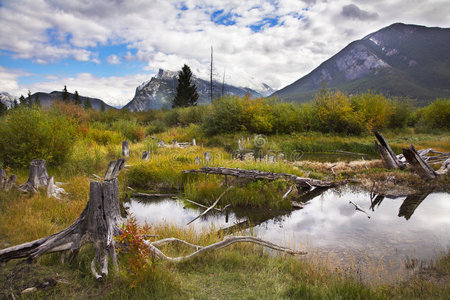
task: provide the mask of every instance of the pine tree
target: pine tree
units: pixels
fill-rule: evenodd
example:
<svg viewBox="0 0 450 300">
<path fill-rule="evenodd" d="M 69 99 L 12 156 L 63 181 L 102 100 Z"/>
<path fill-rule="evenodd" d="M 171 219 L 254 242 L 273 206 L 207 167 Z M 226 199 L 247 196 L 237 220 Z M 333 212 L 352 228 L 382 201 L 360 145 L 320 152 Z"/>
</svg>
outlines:
<svg viewBox="0 0 450 300">
<path fill-rule="evenodd" d="M 19 107 L 19 104 L 16 99 L 14 99 L 13 106 L 14 109 Z"/>
<path fill-rule="evenodd" d="M 66 85 L 65 85 L 63 90 L 62 93 L 62 100 L 65 102 L 69 102 L 69 95 Z"/>
<path fill-rule="evenodd" d="M 32 100 L 31 95 L 32 97 L 31 92 L 32 91 L 28 90 L 27 99 L 26 98 L 26 103 L 30 108 L 32 105 Z"/>
<path fill-rule="evenodd" d="M 24 96 L 22 94 L 19 99 L 20 103 L 20 105 L 26 105 L 27 103 L 27 102 Z"/>
<path fill-rule="evenodd" d="M 179 107 L 184 107 L 196 105 L 198 100 L 199 96 L 197 92 L 197 87 L 192 82 L 192 73 L 189 67 L 185 64 L 182 69 L 179 73 L 178 80 L 178 85 L 176 89 L 176 93 L 175 97 L 172 102 L 172 108 Z"/>
<path fill-rule="evenodd" d="M 79 105 L 81 105 L 81 101 L 78 91 L 75 91 L 74 97 L 73 98 L 74 104 Z"/>
<path fill-rule="evenodd" d="M 87 99 L 85 99 L 84 104 L 84 109 L 89 110 L 87 109 L 92 109 L 92 105 L 90 101 Z"/>
<path fill-rule="evenodd" d="M 1 101 L 0 102 L 0 116 L 6 113 L 8 109 L 6 105 Z"/>
</svg>

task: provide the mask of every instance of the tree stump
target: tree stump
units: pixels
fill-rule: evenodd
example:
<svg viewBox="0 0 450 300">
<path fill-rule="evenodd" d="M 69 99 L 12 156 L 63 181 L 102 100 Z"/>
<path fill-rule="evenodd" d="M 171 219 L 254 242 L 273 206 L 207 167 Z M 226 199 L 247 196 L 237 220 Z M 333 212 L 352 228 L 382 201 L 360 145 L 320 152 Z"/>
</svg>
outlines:
<svg viewBox="0 0 450 300">
<path fill-rule="evenodd" d="M 402 150 L 403 154 L 407 161 L 411 166 L 414 171 L 423 179 L 433 179 L 439 176 L 439 174 L 425 162 L 416 150 L 412 144 L 409 148 L 405 149 Z"/>
<path fill-rule="evenodd" d="M 204 152 L 204 155 L 205 163 L 208 164 L 211 162 L 211 157 L 209 152 Z"/>
<path fill-rule="evenodd" d="M 376 140 L 375 143 L 375 147 L 378 152 L 380 155 L 384 163 L 388 169 L 396 169 L 398 168 L 403 169 L 405 166 L 397 157 L 390 147 L 386 140 L 384 138 L 382 134 L 376 131 L 374 131 L 374 133 L 377 139 L 380 143 L 379 145 Z"/>
<path fill-rule="evenodd" d="M 31 162 L 29 172 L 29 177 L 27 182 L 19 187 L 19 190 L 26 192 L 36 192 L 41 187 L 47 187 L 49 179 L 50 179 L 47 172 L 46 165 L 46 160 L 41 160 L 36 159 Z"/>
<path fill-rule="evenodd" d="M 142 160 L 147 161 L 149 160 L 149 152 L 148 151 L 144 151 L 142 155 Z"/>
<path fill-rule="evenodd" d="M 114 267 L 118 270 L 115 248 L 114 236 L 121 233 L 119 226 L 122 221 L 118 202 L 119 192 L 117 176 L 124 164 L 124 159 L 119 160 L 110 162 L 105 179 L 102 183 L 98 181 L 90 183 L 90 187 L 89 200 L 85 208 L 78 218 L 72 225 L 60 232 L 37 240 L 8 248 L 0 250 L 0 262 L 6 262 L 12 259 L 23 258 L 27 258 L 32 261 L 45 254 L 54 252 L 69 251 L 76 256 L 81 246 L 88 242 L 93 242 L 96 253 L 91 265 L 91 271 L 97 279 L 101 279 L 108 274 L 108 257 L 111 257 Z M 99 275 L 96 266 L 97 263 L 102 267 Z"/>
<path fill-rule="evenodd" d="M 129 142 L 127 141 L 123 141 L 122 144 L 122 155 L 125 157 L 129 157 Z"/>
<path fill-rule="evenodd" d="M 0 189 L 3 189 L 7 181 L 7 178 L 5 170 L 1 169 L 0 170 Z"/>
</svg>

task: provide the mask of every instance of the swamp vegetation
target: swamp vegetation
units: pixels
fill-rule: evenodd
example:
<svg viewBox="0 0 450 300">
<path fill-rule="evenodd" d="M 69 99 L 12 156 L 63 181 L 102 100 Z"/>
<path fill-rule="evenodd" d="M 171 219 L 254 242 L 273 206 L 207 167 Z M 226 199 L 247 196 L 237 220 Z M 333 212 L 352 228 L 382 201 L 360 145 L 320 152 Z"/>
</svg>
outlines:
<svg viewBox="0 0 450 300">
<path fill-rule="evenodd" d="M 435 180 L 424 180 L 409 170 L 386 170 L 375 149 L 372 129 L 382 130 L 392 149 L 397 154 L 412 143 L 418 149 L 432 148 L 441 152 L 450 152 L 450 101 L 442 98 L 423 108 L 416 108 L 397 99 L 386 99 L 380 95 L 364 94 L 350 97 L 336 92 L 322 91 L 311 104 L 299 105 L 272 100 L 225 97 L 209 105 L 170 110 L 135 113 L 111 110 L 100 112 L 65 103 L 56 103 L 49 109 L 22 107 L 10 111 L 0 118 L 0 164 L 7 174 L 17 174 L 17 184 L 27 182 L 30 161 L 37 158 L 46 160 L 49 174 L 62 183 L 68 195 L 59 200 L 48 196 L 43 190 L 25 194 L 16 189 L 0 190 L 0 249 L 47 236 L 66 228 L 80 215 L 89 198 L 89 184 L 105 171 L 109 161 L 122 157 L 122 141 L 129 140 L 130 154 L 118 178 L 120 203 L 126 208 L 133 193 L 171 193 L 209 207 L 223 193 L 217 208 L 231 207 L 279 212 L 292 210 L 292 202 L 304 198 L 303 190 L 293 189 L 287 180 L 255 181 L 210 174 L 186 174 L 182 172 L 207 166 L 235 168 L 296 175 L 324 181 L 347 182 L 368 193 L 380 195 L 415 195 L 425 190 L 448 193 L 450 186 L 449 176 L 441 176 Z M 446 248 L 431 262 L 405 261 L 405 265 L 414 265 L 414 271 L 402 279 L 388 282 L 371 282 L 363 279 L 356 264 L 339 264 L 312 251 L 301 257 L 273 254 L 251 244 L 238 244 L 177 265 L 150 257 L 142 264 L 140 260 L 133 260 L 133 252 L 123 252 L 118 255 L 120 272 L 111 274 L 102 282 L 97 282 L 90 274 L 90 262 L 95 253 L 92 246 L 83 247 L 75 261 L 61 254 L 51 254 L 41 257 L 33 264 L 11 261 L 2 266 L 0 273 L 0 289 L 3 297 L 20 296 L 27 298 L 192 298 L 325 299 L 343 298 L 362 299 L 446 298 L 450 293 L 450 258 Z M 181 226 L 172 221 L 154 223 L 149 215 L 149 226 L 141 227 L 131 215 L 125 231 L 132 237 L 144 232 L 154 240 L 173 236 L 199 245 L 208 245 L 222 240 L 227 233 L 213 226 L 201 230 L 193 226 Z M 193 249 L 178 245 L 162 247 L 164 251 L 174 256 L 188 254 Z M 195 139 L 197 146 L 177 147 L 173 140 L 190 143 Z M 292 241 L 291 247 L 300 251 L 304 245 Z M 377 265 L 368 267 L 364 272 L 376 272 Z M 32 287 L 37 290 L 20 295 L 22 291 Z M 141 158 L 144 151 L 149 153 L 147 161 Z M 235 233 L 239 235 L 244 229 L 237 228 Z M 209 153 L 210 159 L 205 159 L 205 152 Z M 183 202 L 190 207 L 195 204 Z M 162 141 L 167 147 L 160 147 Z"/>
</svg>

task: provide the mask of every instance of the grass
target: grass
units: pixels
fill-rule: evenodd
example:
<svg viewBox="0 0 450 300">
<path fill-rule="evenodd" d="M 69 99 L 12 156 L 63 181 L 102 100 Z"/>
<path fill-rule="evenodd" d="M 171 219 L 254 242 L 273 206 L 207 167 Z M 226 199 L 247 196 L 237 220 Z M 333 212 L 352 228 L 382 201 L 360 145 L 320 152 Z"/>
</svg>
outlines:
<svg viewBox="0 0 450 300">
<path fill-rule="evenodd" d="M 26 298 L 74 298 L 137 299 L 147 298 L 170 299 L 209 299 L 214 298 L 243 299 L 376 299 L 431 298 L 436 299 L 448 297 L 450 254 L 446 254 L 428 270 L 423 270 L 412 278 L 403 282 L 373 285 L 365 283 L 337 267 L 309 256 L 301 260 L 290 257 L 269 255 L 259 247 L 248 245 L 233 246 L 183 264 L 156 263 L 157 277 L 150 277 L 134 288 L 130 288 L 126 278 L 120 274 L 113 274 L 103 283 L 96 282 L 90 274 L 89 265 L 95 253 L 90 245 L 83 249 L 76 260 L 70 263 L 60 263 L 61 254 L 53 254 L 42 257 L 33 265 L 10 262 L 0 269 L 0 295 L 8 297 L 11 292 L 18 296 L 25 287 L 38 286 L 38 291 L 22 296 Z M 293 174 L 322 179 L 347 178 L 356 179 L 370 190 L 374 179 L 389 192 L 401 184 L 412 190 L 430 184 L 407 171 L 385 170 L 379 160 L 372 160 L 334 163 L 311 161 L 290 162 L 289 158 L 305 152 L 341 150 L 373 154 L 373 137 L 350 137 L 335 135 L 322 135 L 315 133 L 262 137 L 264 142 L 256 147 L 253 142 L 255 136 L 242 133 L 213 137 L 206 137 L 198 133 L 198 127 L 193 125 L 184 128 L 176 127 L 155 136 L 169 144 L 173 138 L 183 142 L 196 138 L 199 146 L 182 149 L 158 148 L 155 139 L 148 138 L 130 145 L 131 155 L 127 160 L 129 167 L 124 169 L 119 178 L 121 197 L 126 193 L 127 185 L 146 191 L 163 191 L 167 189 L 177 189 L 190 199 L 209 204 L 229 185 L 235 187 L 226 193 L 221 204 L 280 209 L 287 208 L 290 199 L 279 200 L 288 187 L 284 181 L 266 182 L 247 182 L 229 178 L 226 183 L 222 176 L 198 174 L 182 174 L 181 170 L 198 168 L 204 165 L 203 153 L 209 151 L 212 158 L 211 166 L 223 166 Z M 36 239 L 59 231 L 70 225 L 79 215 L 87 203 L 92 174 L 103 175 L 109 161 L 121 156 L 121 143 L 97 143 L 86 138 L 79 138 L 64 165 L 48 168 L 49 175 L 62 182 L 69 196 L 62 200 L 48 198 L 44 191 L 32 195 L 22 194 L 14 190 L 8 192 L 0 191 L 0 248 Z M 431 147 L 437 150 L 449 152 L 450 138 L 447 134 L 396 134 L 388 131 L 385 136 L 396 152 L 412 143 L 419 149 Z M 174 236 L 203 245 L 215 242 L 221 238 L 214 231 L 200 232 L 167 224 L 160 224 L 150 229 L 161 238 Z M 273 163 L 252 160 L 242 161 L 233 159 L 230 152 L 238 148 L 237 139 L 243 136 L 246 149 L 262 150 L 264 154 L 284 153 L 286 160 Z M 16 173 L 19 185 L 27 180 L 28 169 L 7 169 L 7 174 Z M 174 256 L 188 252 L 184 247 L 170 247 L 163 250 Z M 449 186 L 448 176 L 435 184 L 444 188 Z M 142 151 L 151 151 L 149 161 L 141 161 Z M 194 163 L 197 156 L 203 159 L 201 165 Z M 396 178 L 395 182 L 387 181 L 392 175 Z M 335 163 L 334 174 L 329 170 Z"/>
</svg>

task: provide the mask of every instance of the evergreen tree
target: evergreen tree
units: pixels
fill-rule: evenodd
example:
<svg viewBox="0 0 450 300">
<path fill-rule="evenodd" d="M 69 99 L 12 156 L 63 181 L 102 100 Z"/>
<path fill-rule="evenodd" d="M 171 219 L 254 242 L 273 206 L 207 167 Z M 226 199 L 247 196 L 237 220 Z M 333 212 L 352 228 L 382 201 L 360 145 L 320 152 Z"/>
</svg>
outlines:
<svg viewBox="0 0 450 300">
<path fill-rule="evenodd" d="M 1 116 L 6 113 L 8 109 L 6 105 L 1 101 L 0 102 L 0 116 Z"/>
<path fill-rule="evenodd" d="M 179 73 L 178 80 L 178 85 L 176 89 L 176 93 L 175 97 L 172 102 L 172 108 L 179 107 L 184 107 L 196 105 L 198 100 L 199 96 L 197 92 L 197 87 L 192 82 L 192 73 L 189 67 L 185 64 L 182 69 Z"/>
<path fill-rule="evenodd" d="M 28 92 L 26 102 L 29 107 L 33 106 L 32 105 L 31 91 L 29 89 Z"/>
<path fill-rule="evenodd" d="M 75 91 L 74 97 L 73 98 L 74 104 L 79 105 L 81 105 L 81 101 L 78 91 Z"/>
<path fill-rule="evenodd" d="M 35 99 L 35 104 L 36 106 L 40 106 L 40 99 L 38 94 L 36 94 Z"/>
<path fill-rule="evenodd" d="M 13 107 L 14 109 L 19 107 L 19 104 L 16 99 L 15 99 L 13 103 Z"/>
<path fill-rule="evenodd" d="M 90 101 L 87 99 L 85 99 L 84 104 L 84 109 L 89 110 L 87 109 L 92 109 L 92 105 Z"/>
<path fill-rule="evenodd" d="M 20 105 L 26 105 L 27 103 L 25 98 L 22 94 L 19 99 L 20 103 Z"/>
<path fill-rule="evenodd" d="M 105 104 L 103 101 L 101 104 L 100 111 L 103 112 L 104 112 L 106 108 L 105 109 Z"/>
<path fill-rule="evenodd" d="M 63 90 L 62 93 L 62 100 L 65 102 L 69 102 L 69 95 L 66 85 L 65 85 Z"/>
</svg>

